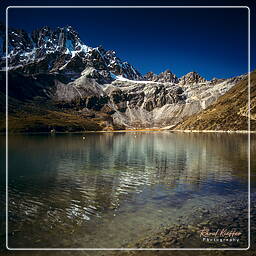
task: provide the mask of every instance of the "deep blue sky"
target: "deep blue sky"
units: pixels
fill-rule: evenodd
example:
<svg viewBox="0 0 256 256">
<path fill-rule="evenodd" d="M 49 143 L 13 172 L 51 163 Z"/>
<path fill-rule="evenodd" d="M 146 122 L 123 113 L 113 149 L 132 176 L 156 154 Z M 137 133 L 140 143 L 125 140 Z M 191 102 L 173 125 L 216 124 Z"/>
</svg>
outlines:
<svg viewBox="0 0 256 256">
<path fill-rule="evenodd" d="M 120 58 L 132 64 L 143 74 L 149 71 L 157 73 L 161 72 L 168 68 L 179 77 L 190 71 L 196 71 L 208 79 L 215 77 L 229 77 L 242 74 L 247 72 L 247 32 L 248 26 L 247 21 L 248 9 L 142 9 L 25 9 L 9 9 L 9 25 L 18 28 L 22 28 L 28 31 L 47 25 L 53 27 L 70 25 L 77 30 L 85 44 L 94 47 L 101 45 L 106 49 L 114 49 Z"/>
</svg>

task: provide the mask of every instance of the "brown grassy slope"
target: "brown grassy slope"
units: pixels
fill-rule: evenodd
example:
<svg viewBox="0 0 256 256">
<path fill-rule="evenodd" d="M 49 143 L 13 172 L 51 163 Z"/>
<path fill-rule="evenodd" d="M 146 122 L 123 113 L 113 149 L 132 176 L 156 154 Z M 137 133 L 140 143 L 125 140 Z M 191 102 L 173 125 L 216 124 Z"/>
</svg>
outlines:
<svg viewBox="0 0 256 256">
<path fill-rule="evenodd" d="M 53 128 L 58 132 L 92 131 L 96 131 L 104 129 L 109 118 L 105 115 L 101 114 L 101 116 L 90 117 L 85 114 L 78 111 L 62 111 L 58 109 L 50 107 L 47 103 L 43 106 L 37 104 L 21 102 L 16 100 L 12 98 L 9 98 L 8 119 L 8 129 L 10 133 L 25 132 L 50 132 Z M 0 94 L 0 133 L 5 132 L 5 107 L 3 103 L 5 103 L 5 95 Z"/>
<path fill-rule="evenodd" d="M 239 82 L 225 94 L 218 99 L 215 103 L 199 113 L 193 115 L 184 121 L 175 126 L 175 130 L 187 130 L 185 129 L 194 130 L 248 130 L 248 78 L 246 78 Z M 251 130 L 256 130 L 256 71 L 251 73 L 251 120 Z"/>
</svg>

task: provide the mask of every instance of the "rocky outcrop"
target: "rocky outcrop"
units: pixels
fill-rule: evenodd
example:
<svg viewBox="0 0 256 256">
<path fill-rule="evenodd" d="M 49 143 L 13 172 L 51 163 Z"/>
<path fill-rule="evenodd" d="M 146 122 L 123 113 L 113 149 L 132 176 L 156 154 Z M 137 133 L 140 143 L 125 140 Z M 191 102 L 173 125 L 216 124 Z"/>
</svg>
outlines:
<svg viewBox="0 0 256 256">
<path fill-rule="evenodd" d="M 202 83 L 206 82 L 206 79 L 202 77 L 196 72 L 189 72 L 189 73 L 183 76 L 179 79 L 179 83 L 181 86 L 192 85 L 200 83 Z"/>
<path fill-rule="evenodd" d="M 148 72 L 148 73 L 144 75 L 145 80 L 157 82 L 160 82 L 165 83 L 163 82 L 178 83 L 179 81 L 179 80 L 176 76 L 176 75 L 172 73 L 168 68 L 167 70 L 163 72 L 158 75 L 157 75 L 152 72 Z"/>
<path fill-rule="evenodd" d="M 154 73 L 152 72 L 148 72 L 143 76 L 144 78 L 144 80 L 149 81 L 154 81 L 157 77 L 158 76 Z"/>
</svg>

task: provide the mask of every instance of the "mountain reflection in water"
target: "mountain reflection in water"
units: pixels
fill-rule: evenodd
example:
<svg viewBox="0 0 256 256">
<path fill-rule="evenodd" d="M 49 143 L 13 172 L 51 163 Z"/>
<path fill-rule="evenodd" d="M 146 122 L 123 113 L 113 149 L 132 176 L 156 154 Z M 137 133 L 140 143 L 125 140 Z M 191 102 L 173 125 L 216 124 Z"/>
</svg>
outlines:
<svg viewBox="0 0 256 256">
<path fill-rule="evenodd" d="M 87 134 L 84 141 L 81 134 L 70 134 L 15 136 L 9 136 L 9 232 L 13 232 L 9 239 L 9 247 L 121 247 L 122 243 L 137 239 L 141 234 L 153 229 L 158 225 L 173 222 L 180 216 L 188 215 L 193 207 L 214 207 L 219 202 L 240 194 L 247 195 L 247 158 L 248 152 L 247 135 L 239 134 L 179 134 L 167 132 L 161 132 L 141 133 L 124 133 Z"/>
</svg>

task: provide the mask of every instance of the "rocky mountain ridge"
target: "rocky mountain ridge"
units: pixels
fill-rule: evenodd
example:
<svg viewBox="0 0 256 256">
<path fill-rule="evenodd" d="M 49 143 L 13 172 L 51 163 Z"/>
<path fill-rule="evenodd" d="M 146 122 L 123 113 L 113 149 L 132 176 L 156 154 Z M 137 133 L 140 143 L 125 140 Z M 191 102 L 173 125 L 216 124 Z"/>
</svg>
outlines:
<svg viewBox="0 0 256 256">
<path fill-rule="evenodd" d="M 30 34 L 20 29 L 16 29 L 8 28 L 8 62 L 9 68 L 26 74 L 47 73 L 52 73 L 56 72 L 64 74 L 73 78 L 77 78 L 86 67 L 92 67 L 96 69 L 105 80 L 104 82 L 111 82 L 114 75 L 121 75 L 127 79 L 141 80 L 142 76 L 134 67 L 127 62 L 122 62 L 113 50 L 106 50 L 101 46 L 94 48 L 88 46 L 82 42 L 77 32 L 70 26 L 62 28 L 51 29 L 50 27 L 46 26 L 39 29 L 35 30 Z M 1 55 L 4 56 L 5 50 L 5 33 L 0 33 L 1 39 Z M 2 57 L 1 67 L 5 67 L 5 61 Z M 2 24 L 0 28 L 1 31 L 6 30 Z"/>
<path fill-rule="evenodd" d="M 157 82 L 166 82 L 175 83 L 179 83 L 179 80 L 176 75 L 172 73 L 168 68 L 167 70 L 163 72 L 158 75 L 154 74 L 153 72 L 149 72 L 144 75 L 145 80 Z"/>
<path fill-rule="evenodd" d="M 88 46 L 82 42 L 77 32 L 70 26 L 53 29 L 48 26 L 45 26 L 28 33 L 22 29 L 8 28 L 8 64 L 10 69 L 16 70 L 26 74 L 49 73 L 58 72 L 72 77 L 71 79 L 77 78 L 85 68 L 91 67 L 95 70 L 89 75 L 99 79 L 99 83 L 107 83 L 113 81 L 119 76 L 132 80 L 141 80 L 148 81 L 178 83 L 182 85 L 191 84 L 207 81 L 196 72 L 191 72 L 179 78 L 168 69 L 158 75 L 151 72 L 149 72 L 143 76 L 131 65 L 127 62 L 123 62 L 116 54 L 115 50 L 106 50 L 101 46 L 95 48 Z M 3 69 L 5 66 L 5 26 L 0 23 L 0 46 L 1 66 Z"/>
<path fill-rule="evenodd" d="M 72 121 L 80 119 L 78 126 L 85 121 L 97 123 L 97 129 L 117 129 L 112 127 L 133 128 L 153 128 L 172 127 L 191 116 L 205 109 L 212 104 L 246 76 L 240 76 L 228 79 L 214 79 L 208 81 L 195 72 L 191 72 L 179 78 L 168 69 L 158 75 L 150 72 L 143 76 L 129 63 L 121 61 L 113 50 L 105 50 L 102 46 L 94 48 L 85 45 L 81 40 L 77 32 L 71 26 L 54 29 L 47 27 L 36 30 L 29 34 L 23 30 L 9 29 L 8 33 L 9 37 L 8 61 L 9 67 L 9 96 L 13 105 L 13 112 L 18 117 L 23 104 L 33 104 L 34 108 L 39 110 L 35 113 L 40 121 L 41 112 L 55 111 L 49 116 L 56 116 L 56 113 L 72 115 Z M 47 124 L 44 124 L 44 130 L 56 128 L 58 123 L 47 120 Z M 2 64 L 4 61 L 4 38 L 2 38 Z M 0 36 L 5 34 L 1 32 L 4 27 L 0 27 Z M 26 110 L 22 114 L 30 115 Z M 1 89 L 0 93 L 4 94 L 4 88 Z M 88 129 L 84 126 L 79 129 Z M 66 126 L 71 126 L 70 121 Z M 63 125 L 67 121 L 63 120 Z"/>
</svg>

